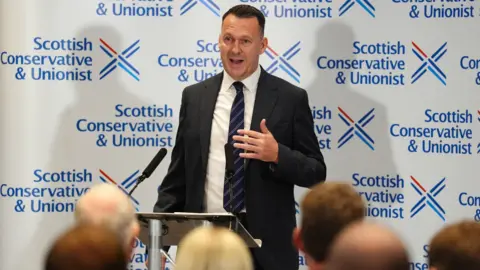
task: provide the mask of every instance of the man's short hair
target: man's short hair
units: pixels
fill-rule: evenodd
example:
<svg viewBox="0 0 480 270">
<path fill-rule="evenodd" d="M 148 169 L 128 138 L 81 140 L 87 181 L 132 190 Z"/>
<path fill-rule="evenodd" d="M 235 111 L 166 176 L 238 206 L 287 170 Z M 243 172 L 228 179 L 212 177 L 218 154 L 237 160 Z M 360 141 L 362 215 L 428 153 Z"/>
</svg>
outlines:
<svg viewBox="0 0 480 270">
<path fill-rule="evenodd" d="M 51 247 L 46 256 L 45 265 L 45 270 L 62 270 L 66 269 L 73 270 L 81 270 L 85 269 L 94 270 L 111 270 L 126 269 L 128 266 L 128 261 L 125 255 L 122 244 L 116 235 L 109 229 L 102 226 L 98 226 L 89 224 L 82 224 L 84 225 L 75 226 L 69 229 L 58 237 Z"/>
<path fill-rule="evenodd" d="M 338 182 L 325 182 L 315 185 L 307 194 L 301 204 L 301 212 L 302 216 L 301 225 L 301 236 L 306 253 L 313 259 L 318 262 L 322 262 L 326 259 L 328 251 L 334 239 L 340 232 L 340 231 L 353 222 L 363 220 L 365 213 L 365 204 L 361 197 L 350 184 Z"/>
<path fill-rule="evenodd" d="M 452 270 L 456 269 L 467 270 L 480 269 L 480 224 L 473 221 L 462 221 L 457 223 L 445 226 L 445 227 L 435 234 L 430 243 L 429 250 L 429 255 L 428 259 L 430 267 L 435 267 L 439 270 Z"/>
<path fill-rule="evenodd" d="M 241 4 L 242 5 L 237 5 L 231 8 L 223 15 L 222 20 L 223 22 L 227 16 L 231 14 L 239 18 L 256 18 L 259 24 L 262 37 L 264 35 L 265 27 L 265 17 L 263 13 L 259 10 L 251 5 L 247 5 Z"/>
</svg>

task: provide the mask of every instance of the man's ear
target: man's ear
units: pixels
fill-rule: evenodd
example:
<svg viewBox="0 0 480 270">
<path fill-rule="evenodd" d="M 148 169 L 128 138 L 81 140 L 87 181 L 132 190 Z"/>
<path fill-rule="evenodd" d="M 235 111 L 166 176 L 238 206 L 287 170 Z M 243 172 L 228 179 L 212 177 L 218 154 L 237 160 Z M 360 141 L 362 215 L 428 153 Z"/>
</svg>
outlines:
<svg viewBox="0 0 480 270">
<path fill-rule="evenodd" d="M 139 236 L 140 230 L 140 226 L 138 222 L 135 222 L 135 223 L 132 229 L 132 233 L 135 238 Z"/>
<path fill-rule="evenodd" d="M 293 242 L 294 246 L 300 251 L 305 253 L 303 241 L 301 237 L 301 229 L 297 228 L 295 228 L 293 232 Z"/>
<path fill-rule="evenodd" d="M 131 239 L 131 241 L 129 247 L 133 249 L 135 245 L 136 239 L 137 238 L 138 238 L 140 231 L 140 226 L 138 222 L 134 222 L 136 223 L 132 226 Z"/>
<path fill-rule="evenodd" d="M 132 254 L 133 254 L 136 241 L 136 238 L 138 238 L 140 231 L 140 226 L 138 222 L 137 222 L 132 226 L 132 230 L 131 239 L 128 248 L 127 252 L 127 256 L 129 259 Z"/>
<path fill-rule="evenodd" d="M 267 48 L 268 46 L 268 38 L 264 37 L 262 41 L 262 46 L 260 55 L 261 54 L 263 54 Z"/>
</svg>

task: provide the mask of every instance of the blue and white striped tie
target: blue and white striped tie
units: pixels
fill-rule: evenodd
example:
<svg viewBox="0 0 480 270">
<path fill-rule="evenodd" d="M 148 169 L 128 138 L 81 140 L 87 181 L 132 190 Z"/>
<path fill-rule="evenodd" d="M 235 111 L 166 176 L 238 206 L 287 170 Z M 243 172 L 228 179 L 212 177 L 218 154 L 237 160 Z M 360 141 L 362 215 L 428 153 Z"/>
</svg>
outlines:
<svg viewBox="0 0 480 270">
<path fill-rule="evenodd" d="M 234 213 L 240 212 L 244 207 L 244 193 L 245 195 L 244 186 L 244 159 L 238 155 L 243 151 L 242 149 L 234 148 L 233 156 L 235 173 L 230 181 L 232 181 L 231 185 L 231 195 L 230 193 L 230 184 L 225 177 L 224 194 L 224 208 L 228 211 Z M 237 93 L 232 106 L 230 117 L 230 121 L 228 137 L 228 143 L 233 144 L 233 136 L 237 133 L 237 129 L 244 129 L 244 104 L 243 83 L 238 81 L 232 84 L 235 88 Z"/>
</svg>

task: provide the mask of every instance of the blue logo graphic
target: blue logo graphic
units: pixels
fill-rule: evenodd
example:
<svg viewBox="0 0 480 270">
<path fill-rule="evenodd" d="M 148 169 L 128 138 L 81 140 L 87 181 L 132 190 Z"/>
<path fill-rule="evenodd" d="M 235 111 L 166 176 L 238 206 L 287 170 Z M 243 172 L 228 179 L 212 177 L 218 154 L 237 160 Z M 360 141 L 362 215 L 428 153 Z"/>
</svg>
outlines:
<svg viewBox="0 0 480 270">
<path fill-rule="evenodd" d="M 368 135 L 364 128 L 372 121 L 375 116 L 373 113 L 374 111 L 374 107 L 362 117 L 359 121 L 355 122 L 342 108 L 338 107 L 339 113 L 338 115 L 349 128 L 338 140 L 338 148 L 340 148 L 352 139 L 355 135 L 366 145 L 372 150 L 375 150 L 373 144 L 374 146 L 374 141 L 371 136 Z"/>
<path fill-rule="evenodd" d="M 106 183 L 109 183 L 114 184 L 128 196 L 129 196 L 137 212 L 139 211 L 139 207 L 140 205 L 138 201 L 132 196 L 127 195 L 129 194 L 128 190 L 133 187 L 136 182 L 137 177 L 136 177 L 139 172 L 139 170 L 136 171 L 119 184 L 111 177 L 101 169 L 99 170 L 101 175 L 99 176 L 100 180 Z"/>
<path fill-rule="evenodd" d="M 269 45 L 265 51 L 266 55 L 273 61 L 265 70 L 273 75 L 279 68 L 289 75 L 292 79 L 299 83 L 300 83 L 300 73 L 288 62 L 301 50 L 299 46 L 301 41 L 299 41 L 288 49 L 281 55 L 274 51 Z"/>
<path fill-rule="evenodd" d="M 212 0 L 187 0 L 180 8 L 180 12 L 181 17 L 183 15 L 189 11 L 195 6 L 199 3 L 206 7 L 207 8 L 214 14 L 218 17 L 220 17 L 220 9 L 218 5 Z"/>
<path fill-rule="evenodd" d="M 122 68 L 126 72 L 136 80 L 139 81 L 139 77 L 140 73 L 127 59 L 133 56 L 141 47 L 137 44 L 141 41 L 139 39 L 122 52 L 119 55 L 116 50 L 101 38 L 100 39 L 101 44 L 100 47 L 107 56 L 112 59 L 100 72 L 100 81 L 108 75 L 118 67 Z"/>
<path fill-rule="evenodd" d="M 346 0 L 343 5 L 339 8 L 339 16 L 342 16 L 348 11 L 356 4 L 357 4 L 361 7 L 368 13 L 373 17 L 375 18 L 375 8 L 370 2 L 370 0 Z"/>
<path fill-rule="evenodd" d="M 413 53 L 417 56 L 422 63 L 422 65 L 416 70 L 412 76 L 412 84 L 416 82 L 419 79 L 425 74 L 427 70 L 431 72 L 443 85 L 446 85 L 446 80 L 447 78 L 444 72 L 438 67 L 437 62 L 444 56 L 447 51 L 446 44 L 447 46 L 447 41 L 430 57 L 414 42 L 412 41 L 413 48 L 412 49 Z"/>
<path fill-rule="evenodd" d="M 295 210 L 296 214 L 300 214 L 300 206 L 298 202 L 296 200 L 295 203 Z"/>
<path fill-rule="evenodd" d="M 411 212 L 411 219 L 415 216 L 428 205 L 443 221 L 446 221 L 445 215 L 445 211 L 438 202 L 435 198 L 446 186 L 445 182 L 446 178 L 444 178 L 437 183 L 433 188 L 428 191 L 412 176 L 409 177 L 412 179 L 411 185 L 413 188 L 421 197 L 417 203 L 412 207 Z"/>
</svg>

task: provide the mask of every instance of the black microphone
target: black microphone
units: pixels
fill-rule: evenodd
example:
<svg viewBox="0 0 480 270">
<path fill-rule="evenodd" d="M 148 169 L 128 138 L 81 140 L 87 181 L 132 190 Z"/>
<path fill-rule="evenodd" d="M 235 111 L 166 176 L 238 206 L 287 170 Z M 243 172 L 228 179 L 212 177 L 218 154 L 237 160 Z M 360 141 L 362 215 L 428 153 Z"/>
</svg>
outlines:
<svg viewBox="0 0 480 270">
<path fill-rule="evenodd" d="M 232 179 L 234 175 L 235 171 L 234 164 L 234 157 L 233 155 L 234 149 L 231 143 L 226 143 L 224 147 L 225 148 L 226 168 L 225 167 L 226 173 L 226 182 L 227 180 L 229 185 L 230 205 L 230 212 L 232 212 L 233 205 L 232 197 L 233 199 L 232 184 Z"/>
<path fill-rule="evenodd" d="M 134 187 L 129 193 L 130 196 L 133 192 L 138 186 L 141 183 L 147 178 L 149 178 L 154 171 L 165 157 L 167 153 L 167 149 L 163 148 L 162 147 L 159 151 L 145 169 L 140 176 L 136 179 L 136 183 Z"/>
</svg>

